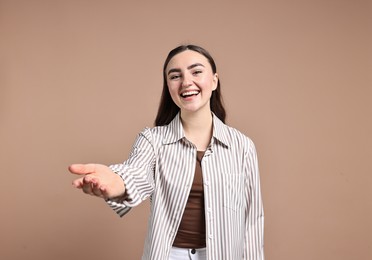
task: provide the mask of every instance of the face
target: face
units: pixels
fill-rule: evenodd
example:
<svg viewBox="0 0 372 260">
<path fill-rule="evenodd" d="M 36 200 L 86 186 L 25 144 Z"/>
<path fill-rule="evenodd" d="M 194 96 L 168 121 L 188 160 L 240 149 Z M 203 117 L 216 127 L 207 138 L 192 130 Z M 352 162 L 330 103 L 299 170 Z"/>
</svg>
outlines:
<svg viewBox="0 0 372 260">
<path fill-rule="evenodd" d="M 217 88 L 218 80 L 218 75 L 212 71 L 211 65 L 206 57 L 199 53 L 191 50 L 186 50 L 174 56 L 169 62 L 165 70 L 168 88 L 173 101 L 180 109 L 182 113 L 194 113 L 202 111 L 210 113 L 210 99 L 213 91 Z"/>
</svg>

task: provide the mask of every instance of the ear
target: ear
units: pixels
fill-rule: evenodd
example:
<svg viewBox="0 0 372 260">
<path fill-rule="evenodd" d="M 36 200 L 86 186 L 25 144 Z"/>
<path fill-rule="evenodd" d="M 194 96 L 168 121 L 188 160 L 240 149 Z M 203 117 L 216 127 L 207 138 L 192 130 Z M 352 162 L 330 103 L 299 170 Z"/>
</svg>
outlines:
<svg viewBox="0 0 372 260">
<path fill-rule="evenodd" d="M 218 82 L 219 78 L 218 80 L 218 75 L 216 72 L 213 77 L 213 87 L 212 91 L 216 90 L 218 85 Z"/>
</svg>

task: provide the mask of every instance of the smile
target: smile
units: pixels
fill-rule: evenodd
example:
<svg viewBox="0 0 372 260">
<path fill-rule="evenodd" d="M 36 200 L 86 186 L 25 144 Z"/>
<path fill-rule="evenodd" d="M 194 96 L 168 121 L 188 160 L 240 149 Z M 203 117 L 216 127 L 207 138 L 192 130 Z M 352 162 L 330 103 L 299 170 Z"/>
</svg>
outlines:
<svg viewBox="0 0 372 260">
<path fill-rule="evenodd" d="M 197 95 L 201 92 L 196 90 L 190 90 L 192 91 L 188 91 L 181 93 L 181 97 L 186 98 L 192 96 Z"/>
</svg>

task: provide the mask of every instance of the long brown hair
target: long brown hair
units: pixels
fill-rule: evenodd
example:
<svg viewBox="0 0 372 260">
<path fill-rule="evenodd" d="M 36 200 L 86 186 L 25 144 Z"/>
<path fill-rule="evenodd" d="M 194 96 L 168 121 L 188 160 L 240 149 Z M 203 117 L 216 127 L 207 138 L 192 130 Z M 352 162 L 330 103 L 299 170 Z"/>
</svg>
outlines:
<svg viewBox="0 0 372 260">
<path fill-rule="evenodd" d="M 166 68 L 170 60 L 177 54 L 182 52 L 186 50 L 191 50 L 199 53 L 206 57 L 210 64 L 213 72 L 214 73 L 218 72 L 217 71 L 216 65 L 211 55 L 206 50 L 199 46 L 193 45 L 181 45 L 170 51 L 165 61 L 163 68 L 163 88 L 160 102 L 157 115 L 155 121 L 155 126 L 163 126 L 169 124 L 175 116 L 176 116 L 180 109 L 173 101 L 169 92 L 166 75 Z M 223 122 L 225 122 L 226 112 L 224 108 L 221 93 L 221 89 L 220 80 L 218 79 L 217 87 L 212 93 L 210 100 L 210 107 L 212 112 Z"/>
</svg>

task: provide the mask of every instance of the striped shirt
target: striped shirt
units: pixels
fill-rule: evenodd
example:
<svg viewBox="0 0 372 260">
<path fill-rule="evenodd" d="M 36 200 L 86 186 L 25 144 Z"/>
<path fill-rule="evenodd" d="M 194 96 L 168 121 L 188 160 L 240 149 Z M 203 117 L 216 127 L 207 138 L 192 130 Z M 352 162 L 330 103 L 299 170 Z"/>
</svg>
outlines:
<svg viewBox="0 0 372 260">
<path fill-rule="evenodd" d="M 255 146 L 250 139 L 237 130 L 226 125 L 213 114 L 213 135 L 209 146 L 205 152 L 202 162 L 205 204 L 206 238 L 207 260 L 236 260 L 240 259 L 255 260 L 264 260 L 264 254 L 263 236 L 264 232 L 264 216 L 261 196 L 258 164 Z M 145 128 L 137 137 L 127 161 L 122 164 L 111 165 L 110 168 L 124 179 L 127 195 L 124 201 L 107 200 L 108 204 L 121 216 L 125 215 L 129 210 L 150 197 L 151 207 L 149 225 L 142 259 L 167 260 L 180 223 L 193 181 L 195 170 L 197 148 L 185 137 L 179 113 L 169 125 L 150 128 Z"/>
</svg>

